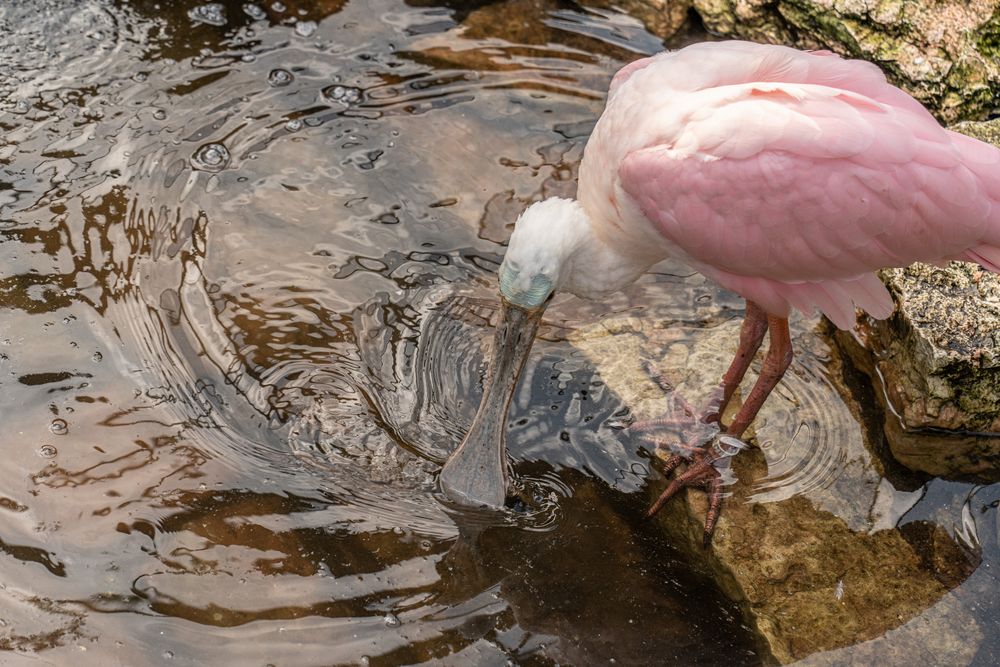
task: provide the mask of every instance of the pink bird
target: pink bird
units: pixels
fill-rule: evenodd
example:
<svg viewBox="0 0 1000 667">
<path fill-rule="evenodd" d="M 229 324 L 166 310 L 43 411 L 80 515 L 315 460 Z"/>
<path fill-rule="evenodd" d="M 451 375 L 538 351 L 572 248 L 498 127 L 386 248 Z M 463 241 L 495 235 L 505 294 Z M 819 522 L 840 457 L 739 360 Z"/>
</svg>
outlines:
<svg viewBox="0 0 1000 667">
<path fill-rule="evenodd" d="M 551 198 L 529 206 L 517 221 L 499 276 L 505 318 L 496 335 L 490 379 L 472 431 L 441 471 L 444 491 L 459 501 L 501 505 L 509 480 L 502 432 L 510 397 L 545 303 L 555 290 L 594 300 L 629 285 L 655 263 L 672 256 L 748 300 L 737 352 L 722 380 L 719 399 L 700 416 L 705 421 L 718 421 L 768 332 L 769 345 L 753 389 L 720 434 L 695 450 L 689 467 L 671 482 L 650 513 L 686 485 L 705 488 L 710 496 L 704 539 L 709 540 L 719 513 L 723 489 L 716 464 L 740 448 L 742 436 L 793 359 L 787 319 L 793 307 L 807 313 L 819 308 L 838 328 L 852 328 L 859 307 L 878 319 L 888 317 L 895 306 L 874 271 L 915 262 L 972 261 L 1000 273 L 1000 149 L 942 128 L 920 103 L 888 82 L 875 65 L 822 52 L 803 52 L 785 47 L 734 41 L 697 44 L 630 63 L 614 76 L 605 108 L 588 142 L 580 168 L 577 200 Z M 668 473 L 683 461 L 676 455 L 666 462 Z"/>
</svg>

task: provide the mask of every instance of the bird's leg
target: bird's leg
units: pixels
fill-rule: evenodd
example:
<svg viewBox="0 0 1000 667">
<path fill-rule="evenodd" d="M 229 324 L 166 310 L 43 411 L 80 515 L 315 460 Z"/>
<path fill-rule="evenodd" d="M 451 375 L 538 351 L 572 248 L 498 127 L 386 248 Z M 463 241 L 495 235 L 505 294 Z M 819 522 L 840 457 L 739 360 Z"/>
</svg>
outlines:
<svg viewBox="0 0 1000 667">
<path fill-rule="evenodd" d="M 747 300 L 746 305 L 746 310 L 740 333 L 737 351 L 720 384 L 721 398 L 717 396 L 711 401 L 703 418 L 707 421 L 719 421 L 735 391 L 743 379 L 768 330 L 768 317 L 765 311 L 753 301 Z"/>
<path fill-rule="evenodd" d="M 702 487 L 708 495 L 709 502 L 703 539 L 703 543 L 707 548 L 720 512 L 723 492 L 722 478 L 719 469 L 728 467 L 729 459 L 747 446 L 740 439 L 771 392 L 780 380 L 789 366 L 793 355 L 787 319 L 773 316 L 765 316 L 770 339 L 768 350 L 765 356 L 758 379 L 731 423 L 725 428 L 725 432 L 714 436 L 704 447 L 694 450 L 692 461 L 686 470 L 675 478 L 648 511 L 647 516 L 653 515 L 674 495 L 684 487 Z M 742 378 L 746 368 L 738 353 L 726 376 Z M 681 463 L 680 455 L 675 454 L 667 460 L 665 467 L 668 473 Z M 741 331 L 741 350 L 744 337 Z"/>
<path fill-rule="evenodd" d="M 792 361 L 793 352 L 787 318 L 767 316 L 767 324 L 770 338 L 768 350 L 764 358 L 758 379 L 730 424 L 726 428 L 726 435 L 740 438 L 756 416 L 767 397 L 781 379 Z"/>
</svg>

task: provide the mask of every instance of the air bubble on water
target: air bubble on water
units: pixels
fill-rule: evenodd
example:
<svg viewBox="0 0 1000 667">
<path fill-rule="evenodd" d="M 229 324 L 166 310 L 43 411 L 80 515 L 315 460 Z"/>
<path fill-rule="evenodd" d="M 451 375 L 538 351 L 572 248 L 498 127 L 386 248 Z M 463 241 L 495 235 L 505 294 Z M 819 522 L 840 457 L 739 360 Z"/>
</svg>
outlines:
<svg viewBox="0 0 1000 667">
<path fill-rule="evenodd" d="M 245 3 L 243 6 L 243 11 L 252 19 L 256 21 L 263 20 L 267 18 L 265 10 L 259 6 L 251 3 Z"/>
<path fill-rule="evenodd" d="M 383 619 L 384 624 L 388 627 L 398 627 L 401 623 L 400 619 L 396 615 L 391 613 L 386 613 Z"/>
<path fill-rule="evenodd" d="M 144 72 L 138 72 L 132 77 L 134 81 L 141 82 L 145 82 L 148 78 L 148 74 Z"/>
<path fill-rule="evenodd" d="M 303 125 L 302 121 L 298 119 L 291 119 L 286 122 L 284 127 L 287 131 L 292 132 L 296 132 L 302 129 Z"/>
<path fill-rule="evenodd" d="M 256 55 L 253 53 L 246 53 L 241 56 L 241 60 L 248 63 L 256 61 Z"/>
<path fill-rule="evenodd" d="M 268 75 L 268 83 L 273 86 L 278 87 L 288 86 L 294 79 L 293 73 L 285 69 L 278 68 L 270 71 Z"/>
<path fill-rule="evenodd" d="M 166 659 L 170 659 L 174 658 L 174 652 L 169 650 L 165 651 L 164 650 L 163 657 Z"/>
<path fill-rule="evenodd" d="M 276 12 L 283 12 L 286 10 L 286 6 L 280 1 L 276 1 L 271 4 L 271 9 Z"/>
<path fill-rule="evenodd" d="M 207 143 L 198 148 L 192 157 L 192 166 L 196 169 L 212 172 L 217 172 L 222 170 L 228 165 L 231 156 L 227 148 L 222 143 Z"/>
<path fill-rule="evenodd" d="M 53 458 L 58 454 L 56 447 L 49 445 L 44 445 L 39 448 L 39 453 L 42 457 L 47 458 Z"/>
<path fill-rule="evenodd" d="M 317 29 L 317 23 L 314 21 L 298 21 L 295 26 L 295 33 L 299 36 L 306 38 L 310 37 Z"/>
<path fill-rule="evenodd" d="M 93 354 L 91 358 L 94 363 L 98 363 L 102 361 L 103 357 L 102 353 L 98 351 Z"/>
<path fill-rule="evenodd" d="M 162 120 L 166 118 L 167 114 L 165 110 L 161 109 L 155 109 L 153 113 L 153 117 L 158 120 Z"/>
<path fill-rule="evenodd" d="M 56 435 L 65 435 L 68 431 L 68 425 L 66 421 L 62 419 L 54 419 L 50 424 L 49 428 L 50 432 Z"/>
<path fill-rule="evenodd" d="M 27 100 L 21 99 L 15 103 L 12 112 L 19 114 L 26 114 L 30 109 L 30 105 Z"/>
<path fill-rule="evenodd" d="M 193 21 L 207 24 L 215 26 L 223 26 L 226 24 L 225 9 L 221 3 L 209 3 L 192 8 L 188 12 L 189 18 Z"/>
<path fill-rule="evenodd" d="M 338 85 L 334 85 L 323 89 L 322 94 L 327 101 L 345 105 L 350 105 L 359 102 L 362 94 L 360 89 L 354 87 Z"/>
</svg>

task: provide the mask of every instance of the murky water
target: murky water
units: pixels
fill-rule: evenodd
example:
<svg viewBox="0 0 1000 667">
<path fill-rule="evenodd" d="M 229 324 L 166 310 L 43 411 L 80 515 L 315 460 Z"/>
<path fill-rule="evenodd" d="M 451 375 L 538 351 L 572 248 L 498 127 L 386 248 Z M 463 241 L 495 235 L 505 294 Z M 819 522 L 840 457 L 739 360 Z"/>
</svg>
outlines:
<svg viewBox="0 0 1000 667">
<path fill-rule="evenodd" d="M 663 45 L 624 14 L 557 1 L 453 2 L 386 0 L 207 4 L 187 1 L 11 0 L 0 5 L 0 306 L 0 384 L 5 462 L 0 475 L 0 648 L 31 664 L 504 664 L 602 663 L 757 664 L 764 660 L 736 605 L 692 571 L 654 524 L 642 521 L 647 483 L 662 484 L 642 446 L 611 426 L 629 408 L 567 336 L 601 319 L 635 313 L 675 324 L 681 346 L 734 323 L 740 301 L 682 272 L 659 272 L 604 305 L 561 299 L 550 308 L 511 413 L 509 443 L 521 481 L 534 502 L 500 516 L 458 511 L 437 494 L 435 471 L 466 430 L 480 398 L 485 350 L 496 315 L 495 274 L 514 216 L 532 197 L 572 191 L 575 166 L 614 69 Z M 771 476 L 758 483 L 761 503 L 818 489 L 835 510 L 837 471 L 855 461 L 848 446 L 861 428 L 842 405 L 830 412 L 822 391 L 828 347 L 804 323 L 796 344 L 806 348 L 784 393 L 807 414 L 776 406 L 760 433 L 777 451 Z M 936 520 L 955 534 L 974 533 L 983 563 L 968 581 L 967 605 L 983 626 L 995 627 L 994 583 L 997 488 L 919 479 L 885 521 Z M 814 457 L 797 461 L 779 455 L 787 435 L 817 440 Z M 979 655 L 995 654 L 989 638 Z"/>
</svg>

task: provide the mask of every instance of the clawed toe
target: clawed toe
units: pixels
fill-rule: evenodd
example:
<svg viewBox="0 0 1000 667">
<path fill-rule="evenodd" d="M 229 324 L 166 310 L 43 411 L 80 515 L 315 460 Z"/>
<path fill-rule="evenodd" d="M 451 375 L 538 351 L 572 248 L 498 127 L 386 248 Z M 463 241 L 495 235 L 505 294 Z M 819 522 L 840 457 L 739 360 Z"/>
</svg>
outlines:
<svg viewBox="0 0 1000 667">
<path fill-rule="evenodd" d="M 692 464 L 681 474 L 672 480 L 664 491 L 646 513 L 647 518 L 657 513 L 665 504 L 671 498 L 684 487 L 701 487 L 706 489 L 722 478 L 718 472 L 706 458 L 702 457 L 698 462 Z M 668 474 L 678 467 L 684 459 L 678 455 L 672 455 L 665 464 L 664 474 Z"/>
<path fill-rule="evenodd" d="M 663 473 L 668 476 L 686 461 L 689 466 L 672 480 L 646 513 L 647 518 L 653 516 L 673 497 L 684 488 L 700 488 L 706 492 L 708 499 L 703 544 L 708 547 L 721 510 L 725 482 L 723 472 L 729 468 L 731 458 L 747 446 L 743 441 L 722 431 L 720 419 L 729 396 L 724 382 L 714 389 L 703 410 L 697 411 L 680 394 L 677 389 L 649 364 L 644 362 L 646 373 L 667 397 L 667 410 L 664 416 L 632 423 L 627 429 L 643 441 L 671 454 L 664 462 Z"/>
<path fill-rule="evenodd" d="M 721 471 L 728 467 L 730 458 L 747 447 L 746 443 L 734 437 L 723 434 L 718 434 L 702 447 L 696 448 L 692 461 L 686 470 L 671 480 L 667 487 L 645 514 L 647 518 L 652 517 L 674 496 L 683 488 L 701 488 L 706 492 L 708 503 L 703 539 L 703 547 L 708 547 L 721 510 L 723 495 L 723 477 Z M 674 453 L 664 463 L 664 474 L 670 475 L 686 458 Z"/>
</svg>

